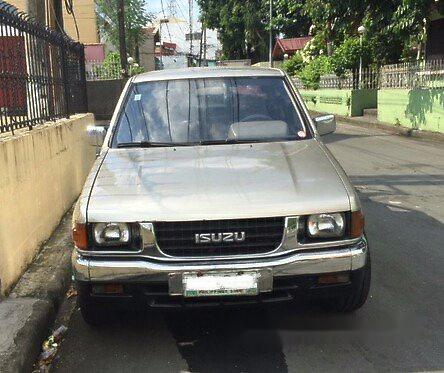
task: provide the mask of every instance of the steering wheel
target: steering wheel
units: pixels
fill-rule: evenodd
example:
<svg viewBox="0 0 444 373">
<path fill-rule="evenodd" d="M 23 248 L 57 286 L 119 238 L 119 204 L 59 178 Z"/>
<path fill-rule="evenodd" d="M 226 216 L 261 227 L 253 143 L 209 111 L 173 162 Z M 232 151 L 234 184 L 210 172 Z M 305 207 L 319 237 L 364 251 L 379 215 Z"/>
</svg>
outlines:
<svg viewBox="0 0 444 373">
<path fill-rule="evenodd" d="M 259 121 L 263 120 L 268 121 L 273 120 L 270 116 L 262 114 L 252 114 L 241 119 L 240 122 L 244 122 Z"/>
</svg>

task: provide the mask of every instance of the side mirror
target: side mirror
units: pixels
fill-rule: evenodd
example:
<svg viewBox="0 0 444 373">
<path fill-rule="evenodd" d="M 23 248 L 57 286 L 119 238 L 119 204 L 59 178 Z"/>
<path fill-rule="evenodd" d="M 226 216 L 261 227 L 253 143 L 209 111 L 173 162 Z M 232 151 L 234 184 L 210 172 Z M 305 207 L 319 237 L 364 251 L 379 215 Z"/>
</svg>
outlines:
<svg viewBox="0 0 444 373">
<path fill-rule="evenodd" d="M 87 126 L 87 131 L 88 137 L 92 139 L 93 143 L 94 144 L 92 145 L 96 147 L 96 155 L 99 155 L 100 151 L 101 146 L 102 147 L 106 134 L 108 126 L 103 126 L 89 125 L 91 126 Z"/>
<path fill-rule="evenodd" d="M 335 116 L 330 114 L 326 115 L 318 116 L 314 118 L 313 118 L 319 135 L 325 135 L 331 133 L 333 133 L 336 129 L 336 125 Z"/>
</svg>

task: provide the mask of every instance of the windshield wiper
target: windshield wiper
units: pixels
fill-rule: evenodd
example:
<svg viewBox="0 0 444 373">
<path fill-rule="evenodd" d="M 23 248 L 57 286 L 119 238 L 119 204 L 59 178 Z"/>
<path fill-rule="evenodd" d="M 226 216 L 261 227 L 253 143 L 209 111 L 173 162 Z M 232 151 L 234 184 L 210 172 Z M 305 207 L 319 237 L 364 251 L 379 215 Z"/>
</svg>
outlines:
<svg viewBox="0 0 444 373">
<path fill-rule="evenodd" d="M 234 144 L 251 143 L 264 142 L 264 140 L 258 139 L 227 139 L 225 140 L 203 140 L 199 142 L 199 145 L 210 145 L 229 144 Z"/>
<path fill-rule="evenodd" d="M 156 147 L 169 147 L 180 146 L 184 146 L 193 145 L 189 143 L 181 143 L 175 142 L 177 143 L 167 142 L 158 142 L 142 141 L 140 142 L 128 142 L 118 143 L 117 146 L 119 148 L 139 147 L 143 148 Z"/>
</svg>

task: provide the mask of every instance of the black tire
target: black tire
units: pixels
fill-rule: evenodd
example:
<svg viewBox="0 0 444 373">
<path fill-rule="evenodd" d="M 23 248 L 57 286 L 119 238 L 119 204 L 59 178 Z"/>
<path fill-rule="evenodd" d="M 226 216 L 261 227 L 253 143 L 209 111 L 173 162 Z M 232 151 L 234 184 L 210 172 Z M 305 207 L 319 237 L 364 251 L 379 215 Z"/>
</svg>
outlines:
<svg viewBox="0 0 444 373">
<path fill-rule="evenodd" d="M 90 295 L 89 286 L 78 286 L 78 294 L 77 303 L 80 309 L 82 317 L 87 324 L 91 326 L 96 327 L 104 324 L 108 320 L 108 316 L 106 311 L 103 305 L 95 303 Z"/>
<path fill-rule="evenodd" d="M 356 283 L 352 283 L 352 289 L 349 294 L 331 299 L 327 299 L 322 302 L 323 308 L 327 311 L 345 313 L 356 311 L 364 305 L 368 297 L 371 281 L 371 262 L 369 249 L 367 251 L 366 264 L 362 270 L 362 274 L 355 279 Z"/>
</svg>

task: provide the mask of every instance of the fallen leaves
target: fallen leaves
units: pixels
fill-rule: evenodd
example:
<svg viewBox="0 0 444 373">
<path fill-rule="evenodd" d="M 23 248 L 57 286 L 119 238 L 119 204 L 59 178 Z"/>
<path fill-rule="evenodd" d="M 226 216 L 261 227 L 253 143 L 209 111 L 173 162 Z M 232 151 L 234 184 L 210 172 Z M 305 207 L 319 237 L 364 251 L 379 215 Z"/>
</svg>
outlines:
<svg viewBox="0 0 444 373">
<path fill-rule="evenodd" d="M 75 296 L 77 296 L 77 291 L 72 285 L 69 290 L 68 290 L 66 294 L 66 298 L 69 299 Z"/>
<path fill-rule="evenodd" d="M 49 372 L 49 368 L 58 351 L 59 346 L 63 336 L 68 329 L 66 326 L 62 325 L 54 331 L 47 340 L 45 340 L 42 346 L 42 351 L 39 357 L 38 366 L 38 370 L 33 372 L 37 372 L 44 373 Z"/>
</svg>

